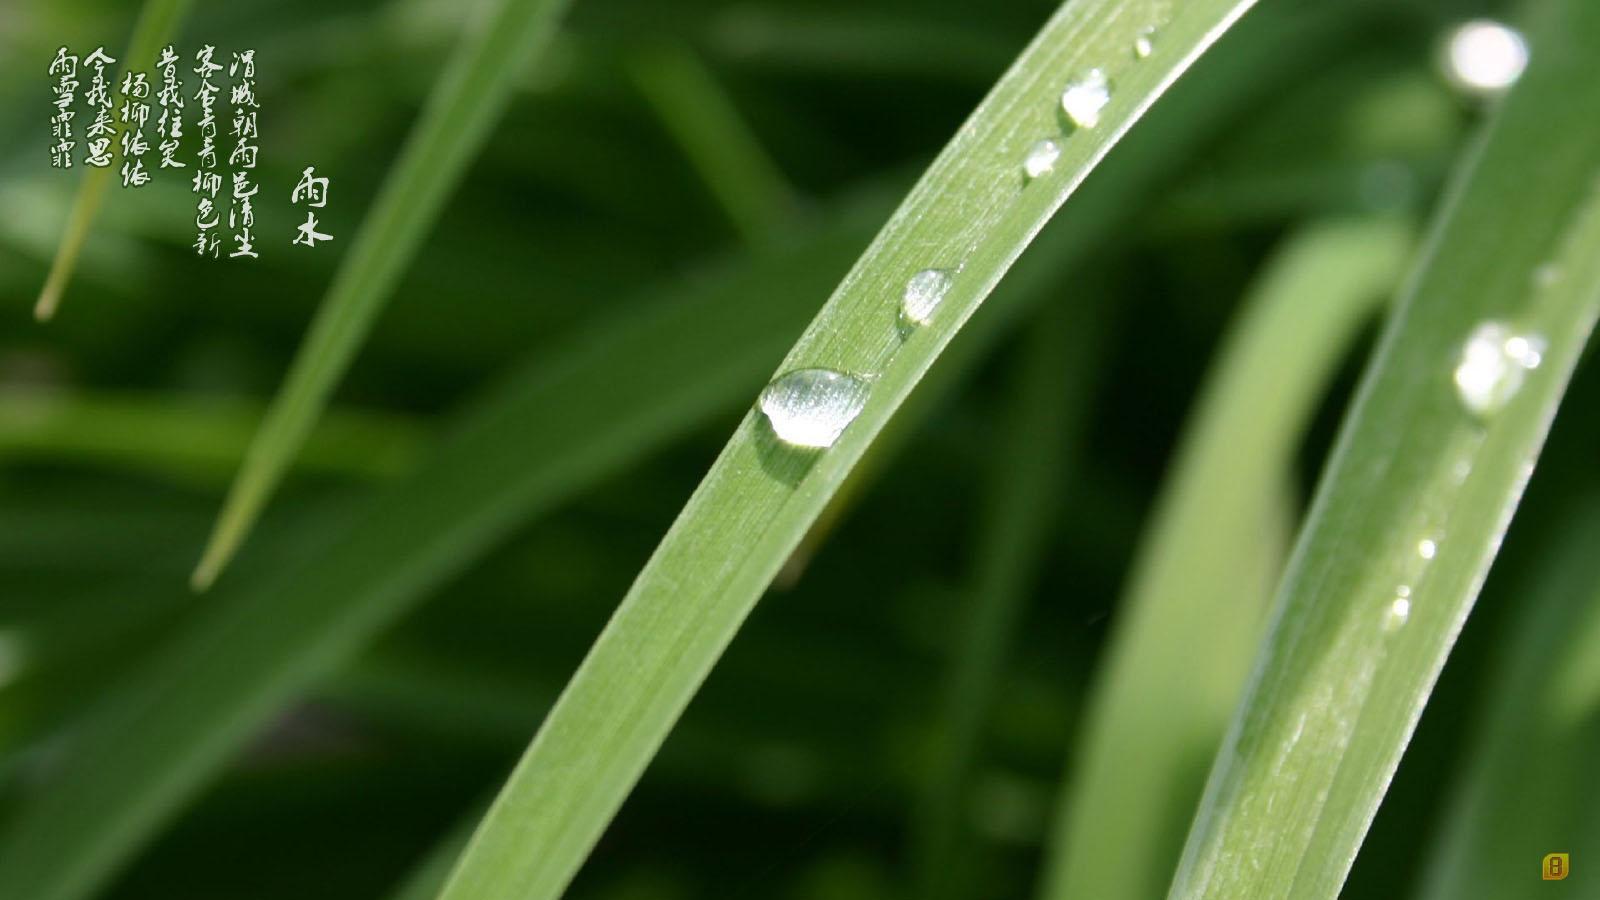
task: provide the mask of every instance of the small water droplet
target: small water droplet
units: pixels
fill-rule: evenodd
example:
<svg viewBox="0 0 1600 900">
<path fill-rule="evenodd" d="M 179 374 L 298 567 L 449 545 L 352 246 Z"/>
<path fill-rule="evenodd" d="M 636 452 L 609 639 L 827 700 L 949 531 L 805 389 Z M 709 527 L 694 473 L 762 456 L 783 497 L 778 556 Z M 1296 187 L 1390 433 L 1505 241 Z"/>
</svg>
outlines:
<svg viewBox="0 0 1600 900">
<path fill-rule="evenodd" d="M 1099 122 L 1101 113 L 1110 100 L 1112 85 L 1105 71 L 1095 67 L 1067 84 L 1061 96 L 1061 106 L 1067 117 L 1078 129 L 1093 129 Z"/>
<path fill-rule="evenodd" d="M 1386 612 L 1384 623 L 1384 629 L 1391 632 L 1399 629 L 1408 621 L 1411 610 L 1410 592 L 1408 587 L 1402 585 L 1400 590 L 1390 604 Z"/>
<path fill-rule="evenodd" d="M 1133 50 L 1135 57 L 1139 59 L 1147 58 L 1154 52 L 1155 39 L 1159 32 L 1158 26 L 1148 26 L 1140 31 L 1134 41 Z"/>
<path fill-rule="evenodd" d="M 1033 144 L 1029 149 L 1024 159 L 1023 169 L 1027 178 L 1034 179 L 1050 173 L 1054 168 L 1061 154 L 1061 147 L 1052 139 L 1043 139 Z"/>
<path fill-rule="evenodd" d="M 1561 269 L 1556 263 L 1546 263 L 1537 267 L 1534 271 L 1533 278 L 1535 286 L 1539 288 L 1549 288 L 1555 285 L 1561 278 Z"/>
<path fill-rule="evenodd" d="M 909 279 L 903 292 L 901 312 L 905 320 L 916 325 L 927 324 L 953 284 L 953 277 L 949 271 L 938 269 L 927 269 L 918 272 Z"/>
<path fill-rule="evenodd" d="M 1417 552 L 1419 556 L 1425 560 L 1432 560 L 1436 555 L 1438 547 L 1437 542 L 1431 539 L 1424 539 L 1418 542 Z"/>
<path fill-rule="evenodd" d="M 868 394 L 868 383 L 860 378 L 825 368 L 804 368 L 788 372 L 775 379 L 761 392 L 758 404 L 761 411 L 768 419 L 775 434 L 786 443 L 806 448 L 826 448 L 832 446 L 845 429 L 862 411 Z"/>
<path fill-rule="evenodd" d="M 1503 323 L 1490 321 L 1479 325 L 1468 337 L 1454 373 L 1454 380 L 1460 400 L 1473 413 L 1482 416 L 1497 412 L 1513 398 L 1522 385 L 1526 372 L 1540 366 L 1545 346 L 1544 340 L 1536 335 L 1518 334 Z"/>
<path fill-rule="evenodd" d="M 1460 91 L 1477 96 L 1491 96 L 1504 92 L 1516 82 L 1526 68 L 1529 57 L 1528 45 L 1521 33 L 1502 23 L 1485 18 L 1464 23 L 1452 31 L 1447 39 L 1444 56 L 1445 75 Z"/>
</svg>

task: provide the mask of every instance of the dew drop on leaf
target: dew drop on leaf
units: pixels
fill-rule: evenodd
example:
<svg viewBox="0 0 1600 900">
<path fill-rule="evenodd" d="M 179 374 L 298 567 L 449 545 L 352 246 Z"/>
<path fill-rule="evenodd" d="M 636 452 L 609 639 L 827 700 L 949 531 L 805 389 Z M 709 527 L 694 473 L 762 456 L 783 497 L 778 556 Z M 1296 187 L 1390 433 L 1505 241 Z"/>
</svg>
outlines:
<svg viewBox="0 0 1600 900">
<path fill-rule="evenodd" d="M 1528 45 L 1520 32 L 1502 23 L 1486 19 L 1468 21 L 1455 28 L 1447 39 L 1444 56 L 1445 75 L 1462 92 L 1476 96 L 1491 96 L 1504 92 L 1516 82 L 1526 67 L 1529 59 Z"/>
<path fill-rule="evenodd" d="M 868 383 L 861 378 L 825 368 L 802 368 L 785 373 L 772 381 L 760 394 L 758 407 L 767 418 L 776 436 L 788 444 L 809 448 L 827 448 L 834 444 L 845 429 L 862 411 L 868 394 Z"/>
<path fill-rule="evenodd" d="M 1092 129 L 1099 123 L 1101 113 L 1111 98 L 1111 82 L 1103 69 L 1095 68 L 1069 82 L 1063 90 L 1060 101 L 1063 111 L 1074 126 L 1081 129 Z"/>
<path fill-rule="evenodd" d="M 902 297 L 901 314 L 907 322 L 917 325 L 924 325 L 928 323 L 948 292 L 953 282 L 951 272 L 939 269 L 927 269 L 918 272 L 907 281 Z"/>
<path fill-rule="evenodd" d="M 1400 628 L 1408 621 L 1411 610 L 1410 588 L 1402 584 L 1386 610 L 1383 626 L 1385 631 L 1393 632 Z"/>
<path fill-rule="evenodd" d="M 1150 26 L 1141 30 L 1136 37 L 1133 46 L 1133 51 L 1136 58 L 1141 59 L 1148 58 L 1154 51 L 1156 37 L 1160 29 L 1154 26 Z"/>
<path fill-rule="evenodd" d="M 1520 390 L 1526 373 L 1540 366 L 1546 342 L 1539 336 L 1518 333 L 1503 323 L 1491 321 L 1481 324 L 1474 329 L 1463 346 L 1458 364 L 1454 372 L 1454 381 L 1459 399 L 1468 410 L 1478 416 L 1492 415 L 1502 409 Z"/>
<path fill-rule="evenodd" d="M 1033 144 L 1029 149 L 1023 161 L 1023 170 L 1027 178 L 1032 179 L 1038 178 L 1053 171 L 1061 153 L 1060 147 L 1055 140 L 1043 139 Z"/>
</svg>

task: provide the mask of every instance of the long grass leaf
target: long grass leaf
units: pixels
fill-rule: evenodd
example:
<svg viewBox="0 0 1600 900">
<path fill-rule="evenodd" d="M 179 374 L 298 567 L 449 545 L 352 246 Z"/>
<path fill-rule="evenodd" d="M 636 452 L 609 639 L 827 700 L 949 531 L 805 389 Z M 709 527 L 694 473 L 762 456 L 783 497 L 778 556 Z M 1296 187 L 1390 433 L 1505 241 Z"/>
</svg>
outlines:
<svg viewBox="0 0 1600 900">
<path fill-rule="evenodd" d="M 1278 597 L 1274 618 L 1241 705 L 1221 748 L 1170 896 L 1176 899 L 1288 896 L 1313 900 L 1337 895 L 1520 497 L 1600 304 L 1600 116 L 1600 6 L 1579 0 L 1548 4 L 1532 40 L 1532 64 L 1495 115 L 1486 139 L 1473 153 L 1439 218 L 1426 258 L 1390 321 L 1342 432 Z"/>
<path fill-rule="evenodd" d="M 1328 221 L 1307 227 L 1288 240 L 1253 288 L 1205 389 L 1137 559 L 1076 748 L 1042 897 L 1144 898 L 1159 895 L 1171 877 L 1184 836 L 1173 825 L 1187 820 L 1247 672 L 1247 665 L 1287 548 L 1271 537 L 1278 524 L 1284 484 L 1291 480 L 1299 440 L 1337 364 L 1358 330 L 1398 283 L 1411 241 L 1405 224 L 1390 220 Z M 1206 634 L 1203 646 L 1195 646 L 1195 634 Z"/>
<path fill-rule="evenodd" d="M 306 438 L 410 260 L 416 255 L 431 225 L 493 127 L 524 70 L 551 37 L 567 0 L 498 0 L 458 46 L 345 257 L 280 390 L 249 449 L 192 579 L 199 590 L 208 587 L 235 553 Z"/>
<path fill-rule="evenodd" d="M 69 213 L 65 229 L 34 310 L 35 318 L 46 322 L 55 315 L 97 214 L 104 200 L 106 190 L 117 171 L 114 165 L 102 167 L 86 167 Z M 169 41 L 186 15 L 193 0 L 146 0 L 129 41 L 127 51 L 119 60 L 123 72 L 144 70 L 154 65 L 161 47 Z"/>
<path fill-rule="evenodd" d="M 479 829 L 442 896 L 454 900 L 553 898 L 563 890 L 734 632 L 844 477 L 913 386 L 1046 221 L 1115 143 L 1182 71 L 1252 4 L 1247 1 L 1177 3 L 1085 1 L 1067 3 L 1046 25 L 937 159 L 791 352 L 780 371 L 816 366 L 872 379 L 861 413 L 827 452 L 805 453 L 780 442 L 757 411 L 749 412 L 577 672 Z M 953 283 L 928 326 L 903 334 L 898 324 L 900 298 L 913 274 L 931 267 L 955 272 Z M 1054 170 L 1026 181 L 1021 162 L 1037 141 L 1057 139 L 1061 152 Z M 1162 26 L 1147 59 L 1133 51 L 1143 30 Z M 1102 77 L 1112 86 L 1107 104 L 1098 110 L 1093 94 Z M 1075 113 L 1077 130 L 1063 134 L 1062 109 Z M 1063 105 L 1063 87 L 1077 83 L 1090 94 L 1072 92 Z"/>
</svg>

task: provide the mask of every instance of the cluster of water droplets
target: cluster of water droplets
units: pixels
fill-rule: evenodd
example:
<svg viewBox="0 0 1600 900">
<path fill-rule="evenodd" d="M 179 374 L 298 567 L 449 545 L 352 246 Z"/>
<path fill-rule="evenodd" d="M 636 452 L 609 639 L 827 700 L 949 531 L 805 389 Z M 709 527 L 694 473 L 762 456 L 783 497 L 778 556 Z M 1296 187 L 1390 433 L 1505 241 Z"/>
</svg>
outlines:
<svg viewBox="0 0 1600 900">
<path fill-rule="evenodd" d="M 779 440 L 798 447 L 822 449 L 832 446 L 865 406 L 870 379 L 826 368 L 801 368 L 780 375 L 763 390 L 757 403 Z M 1072 134 L 1094 130 L 1112 97 L 1113 81 L 1105 68 L 1091 67 L 1068 81 L 1059 97 L 1060 109 L 1070 127 L 1066 135 L 1041 138 L 1029 146 L 1020 165 L 1027 183 L 1051 175 L 1063 153 L 1063 144 Z M 965 262 L 951 268 L 931 267 L 915 272 L 905 283 L 900 298 L 899 319 L 903 327 L 916 328 L 931 323 Z M 1136 62 L 1154 54 L 1161 25 L 1141 27 L 1132 40 L 1132 56 Z"/>
<path fill-rule="evenodd" d="M 1478 325 L 1468 336 L 1462 348 L 1453 378 L 1458 398 L 1468 411 L 1481 418 L 1489 417 L 1503 409 L 1520 390 L 1527 374 L 1541 364 L 1546 342 L 1540 335 L 1518 332 L 1503 322 L 1488 321 Z"/>
</svg>

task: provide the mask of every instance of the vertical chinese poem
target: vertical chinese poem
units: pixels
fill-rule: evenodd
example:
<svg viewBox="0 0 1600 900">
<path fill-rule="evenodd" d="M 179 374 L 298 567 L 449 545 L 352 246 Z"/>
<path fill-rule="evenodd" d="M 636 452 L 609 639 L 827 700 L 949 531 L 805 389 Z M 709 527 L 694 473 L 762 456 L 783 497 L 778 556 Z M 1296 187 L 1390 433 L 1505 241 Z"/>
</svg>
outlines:
<svg viewBox="0 0 1600 900">
<path fill-rule="evenodd" d="M 196 162 L 196 171 L 192 180 L 193 192 L 199 195 L 196 219 L 197 234 L 196 249 L 199 255 L 219 256 L 220 237 L 213 233 L 220 221 L 220 215 L 216 207 L 216 199 L 221 187 L 221 177 L 217 170 L 217 152 L 216 145 L 217 129 L 214 107 L 219 88 L 211 78 L 224 67 L 214 61 L 215 47 L 206 44 L 196 55 L 196 65 L 193 71 L 200 79 L 200 85 L 194 96 L 200 108 L 200 117 L 196 124 L 201 140 Z"/>
<path fill-rule="evenodd" d="M 254 49 L 233 52 L 228 71 L 232 84 L 230 99 L 232 110 L 231 133 L 235 143 L 229 157 L 229 165 L 233 168 L 231 203 L 229 211 L 229 228 L 237 229 L 234 235 L 236 246 L 229 258 L 245 257 L 258 258 L 252 243 L 254 218 L 251 198 L 259 191 L 251 177 L 257 161 L 258 141 L 257 119 L 259 104 L 255 95 L 255 70 Z"/>
<path fill-rule="evenodd" d="M 111 147 L 117 134 L 111 112 L 113 105 L 110 95 L 110 88 L 105 75 L 106 66 L 116 64 L 116 59 L 106 55 L 103 46 L 95 49 L 83 62 L 84 66 L 92 69 L 93 73 L 85 99 L 88 105 L 95 111 L 93 120 L 84 133 L 88 141 L 85 161 L 87 165 L 104 168 L 110 166 L 112 154 Z"/>
<path fill-rule="evenodd" d="M 159 164 L 159 169 L 187 167 L 176 158 L 182 135 L 182 118 L 185 100 L 182 94 L 182 82 L 178 73 L 179 58 L 171 44 L 161 50 L 157 64 L 162 86 L 157 93 L 157 104 L 161 110 L 156 128 L 161 156 Z"/>
<path fill-rule="evenodd" d="M 121 184 L 125 187 L 141 187 L 151 179 L 149 173 L 145 170 L 142 157 L 150 149 L 144 131 L 151 111 L 150 98 L 150 87 L 145 72 L 125 72 L 120 88 L 122 102 L 118 117 L 123 127 L 120 137 L 120 148 L 123 161 L 120 170 Z"/>
<path fill-rule="evenodd" d="M 51 121 L 51 142 L 50 155 L 52 168 L 72 168 L 72 151 L 76 143 L 73 139 L 72 120 L 75 115 L 73 108 L 79 83 L 77 76 L 79 57 L 71 54 L 66 46 L 61 46 L 48 69 L 49 76 L 57 78 L 52 90 L 56 112 Z"/>
</svg>

